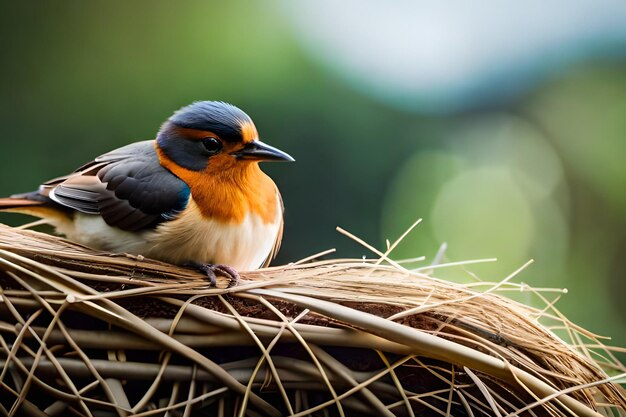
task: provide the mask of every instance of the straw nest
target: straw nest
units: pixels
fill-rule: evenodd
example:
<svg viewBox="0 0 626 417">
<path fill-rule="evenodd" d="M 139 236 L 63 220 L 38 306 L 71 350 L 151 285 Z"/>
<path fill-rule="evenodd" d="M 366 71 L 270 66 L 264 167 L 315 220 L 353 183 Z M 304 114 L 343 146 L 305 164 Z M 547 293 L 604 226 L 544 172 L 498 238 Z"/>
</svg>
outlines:
<svg viewBox="0 0 626 417">
<path fill-rule="evenodd" d="M 624 367 L 596 336 L 572 324 L 555 309 L 550 299 L 560 294 L 511 283 L 457 285 L 404 269 L 384 255 L 378 261 L 342 260 L 303 262 L 244 273 L 240 285 L 228 289 L 225 280 L 218 279 L 218 288 L 210 288 L 206 279 L 195 271 L 131 255 L 101 253 L 46 234 L 0 226 L 0 415 L 53 416 L 307 416 L 358 415 L 397 416 L 573 416 L 625 415 L 626 397 L 617 380 L 624 379 Z M 544 309 L 535 309 L 510 300 L 501 294 L 510 291 L 530 291 L 545 302 Z M 558 331 L 567 343 L 554 334 Z"/>
</svg>

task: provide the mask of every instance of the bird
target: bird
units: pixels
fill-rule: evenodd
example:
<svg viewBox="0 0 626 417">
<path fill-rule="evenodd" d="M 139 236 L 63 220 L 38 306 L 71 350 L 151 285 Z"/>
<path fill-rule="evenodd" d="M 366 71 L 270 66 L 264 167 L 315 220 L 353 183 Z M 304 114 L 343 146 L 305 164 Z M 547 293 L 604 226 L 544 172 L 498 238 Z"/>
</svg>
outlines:
<svg viewBox="0 0 626 417">
<path fill-rule="evenodd" d="M 161 125 L 155 139 L 132 143 L 99 156 L 67 175 L 50 180 L 40 185 L 36 191 L 0 198 L 0 211 L 17 212 L 38 217 L 55 228 L 56 232 L 71 240 L 97 250 L 135 254 L 175 264 L 194 267 L 203 271 L 215 286 L 216 275 L 223 275 L 235 281 L 239 279 L 238 271 L 254 270 L 269 264 L 279 250 L 283 233 L 283 202 L 277 186 L 258 166 L 263 161 L 295 161 L 290 155 L 261 141 L 252 119 L 238 107 L 222 101 L 197 101 L 178 110 Z"/>
</svg>

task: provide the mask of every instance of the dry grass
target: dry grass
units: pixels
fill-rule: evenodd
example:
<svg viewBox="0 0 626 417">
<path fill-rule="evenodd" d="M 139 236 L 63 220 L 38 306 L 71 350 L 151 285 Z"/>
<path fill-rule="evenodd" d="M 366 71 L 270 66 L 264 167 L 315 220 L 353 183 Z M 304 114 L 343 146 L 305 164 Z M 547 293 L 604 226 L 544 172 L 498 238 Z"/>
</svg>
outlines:
<svg viewBox="0 0 626 417">
<path fill-rule="evenodd" d="M 218 278 L 218 288 L 209 288 L 200 273 L 140 257 L 100 253 L 49 235 L 0 226 L 0 369 L 0 415 L 55 416 L 258 416 L 305 415 L 460 416 L 625 416 L 626 398 L 620 384 L 626 377 L 626 369 L 612 354 L 625 349 L 609 348 L 599 338 L 568 321 L 553 305 L 557 290 L 540 291 L 505 280 L 499 283 L 452 284 L 403 268 L 380 253 L 380 260 L 368 261 L 342 259 L 291 264 L 242 274 L 242 284 L 230 289 Z M 511 290 L 531 292 L 545 303 L 544 309 L 531 308 L 502 296 Z M 555 336 L 553 329 L 566 336 L 566 342 Z"/>
</svg>

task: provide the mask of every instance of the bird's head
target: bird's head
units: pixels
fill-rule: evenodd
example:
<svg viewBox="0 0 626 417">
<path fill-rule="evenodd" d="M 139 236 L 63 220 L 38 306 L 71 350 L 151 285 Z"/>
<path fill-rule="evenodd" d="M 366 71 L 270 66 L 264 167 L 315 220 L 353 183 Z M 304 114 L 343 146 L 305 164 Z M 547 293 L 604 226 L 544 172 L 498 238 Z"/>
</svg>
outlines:
<svg viewBox="0 0 626 417">
<path fill-rule="evenodd" d="M 218 170 L 222 171 L 245 166 L 262 161 L 295 161 L 290 155 L 260 141 L 255 125 L 247 114 L 231 104 L 215 101 L 199 101 L 178 110 L 163 124 L 158 134 L 156 142 L 157 149 L 170 161 L 187 170 L 195 171 Z"/>
</svg>

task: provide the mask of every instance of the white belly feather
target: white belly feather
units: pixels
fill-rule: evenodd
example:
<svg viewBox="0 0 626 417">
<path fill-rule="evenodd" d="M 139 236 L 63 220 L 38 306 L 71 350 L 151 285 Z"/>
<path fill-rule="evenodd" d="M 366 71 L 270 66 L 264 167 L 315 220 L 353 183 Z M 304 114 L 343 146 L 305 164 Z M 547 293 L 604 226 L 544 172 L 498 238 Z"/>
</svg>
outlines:
<svg viewBox="0 0 626 417">
<path fill-rule="evenodd" d="M 65 235 L 70 239 L 94 248 L 115 252 L 124 252 L 143 255 L 177 264 L 192 261 L 204 263 L 225 264 L 242 271 L 255 269 L 261 266 L 271 251 L 278 235 L 282 216 L 282 206 L 277 211 L 277 217 L 273 223 L 264 224 L 261 218 L 254 214 L 248 214 L 241 224 L 225 223 L 215 220 L 208 220 L 203 217 L 194 202 L 190 200 L 188 208 L 177 219 L 162 223 L 154 231 L 128 232 L 115 227 L 108 226 L 100 216 L 76 213 L 73 224 L 57 225 L 57 230 Z"/>
</svg>

